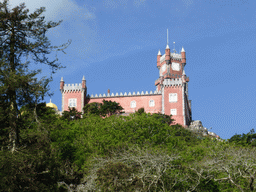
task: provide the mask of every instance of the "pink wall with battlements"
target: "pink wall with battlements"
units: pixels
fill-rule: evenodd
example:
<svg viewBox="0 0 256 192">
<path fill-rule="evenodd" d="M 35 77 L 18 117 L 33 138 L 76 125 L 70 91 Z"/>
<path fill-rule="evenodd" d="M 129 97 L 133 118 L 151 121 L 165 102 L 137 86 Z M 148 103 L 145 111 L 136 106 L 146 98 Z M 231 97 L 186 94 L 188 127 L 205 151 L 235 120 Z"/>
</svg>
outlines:
<svg viewBox="0 0 256 192">
<path fill-rule="evenodd" d="M 136 111 L 140 108 L 144 107 L 145 112 L 150 113 L 157 113 L 162 111 L 162 105 L 161 100 L 162 96 L 160 95 L 145 95 L 143 96 L 138 96 L 120 97 L 115 97 L 97 98 L 91 98 L 88 103 L 96 102 L 101 103 L 103 102 L 103 99 L 110 101 L 114 101 L 118 103 L 124 108 L 124 112 L 127 113 L 132 113 Z M 154 107 L 150 107 L 149 104 L 150 99 L 155 101 L 155 105 Z M 136 106 L 135 108 L 131 108 L 131 103 L 132 101 L 136 101 Z"/>
</svg>

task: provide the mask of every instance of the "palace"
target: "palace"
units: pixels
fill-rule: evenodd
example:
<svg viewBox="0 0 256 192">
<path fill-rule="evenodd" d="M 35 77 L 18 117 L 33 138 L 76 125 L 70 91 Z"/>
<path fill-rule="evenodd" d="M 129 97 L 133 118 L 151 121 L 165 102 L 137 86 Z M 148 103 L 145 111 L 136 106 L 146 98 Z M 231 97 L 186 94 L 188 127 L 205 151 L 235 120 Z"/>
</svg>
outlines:
<svg viewBox="0 0 256 192">
<path fill-rule="evenodd" d="M 95 102 L 103 103 L 103 99 L 118 102 L 124 109 L 124 114 L 134 113 L 134 112 L 143 107 L 146 113 L 160 113 L 168 115 L 171 115 L 174 120 L 173 124 L 181 124 L 187 128 L 192 120 L 191 105 L 191 100 L 188 99 L 188 86 L 189 78 L 186 76 L 184 68 L 186 64 L 186 54 L 183 46 L 180 53 L 171 52 L 167 40 L 167 45 L 163 56 L 159 50 L 157 57 L 157 67 L 159 71 L 159 78 L 155 82 L 156 90 L 152 91 L 127 93 L 110 93 L 109 89 L 107 94 L 92 95 L 88 98 L 86 98 L 87 92 L 86 81 L 84 75 L 80 84 L 65 84 L 62 76 L 60 83 L 60 90 L 62 94 L 62 112 L 69 109 L 67 107 L 75 107 L 79 112 L 83 112 L 82 110 L 85 104 Z"/>
</svg>

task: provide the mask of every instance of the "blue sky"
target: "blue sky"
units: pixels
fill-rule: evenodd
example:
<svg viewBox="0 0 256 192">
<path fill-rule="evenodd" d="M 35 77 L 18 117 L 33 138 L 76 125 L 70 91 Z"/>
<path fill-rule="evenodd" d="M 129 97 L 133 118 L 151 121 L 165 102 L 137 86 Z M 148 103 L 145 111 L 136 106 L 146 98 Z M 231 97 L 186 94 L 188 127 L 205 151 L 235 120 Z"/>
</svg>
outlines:
<svg viewBox="0 0 256 192">
<path fill-rule="evenodd" d="M 202 121 L 204 127 L 209 128 L 223 139 L 229 138 L 235 134 L 248 133 L 253 127 L 256 131 L 256 90 L 255 75 L 256 63 L 254 58 L 256 49 L 256 0 L 186 0 L 173 1 L 161 0 L 41 0 L 10 0 L 12 6 L 25 2 L 31 12 L 42 6 L 46 7 L 46 20 L 58 21 L 62 19 L 63 23 L 58 27 L 48 32 L 48 36 L 53 45 L 60 45 L 71 39 L 73 43 L 64 51 L 68 54 L 58 53 L 59 60 L 66 68 L 59 71 L 53 75 L 53 80 L 50 84 L 51 91 L 55 93 L 51 100 L 61 109 L 61 94 L 59 90 L 59 83 L 62 76 L 66 84 L 80 83 L 84 74 L 87 82 L 87 90 L 89 94 L 99 94 L 107 93 L 107 88 L 113 93 L 155 90 L 154 82 L 160 76 L 156 64 L 157 53 L 159 48 L 163 55 L 166 45 L 166 30 L 169 29 L 169 39 L 170 49 L 174 48 L 172 42 L 175 42 L 175 48 L 179 53 L 183 45 L 186 52 L 187 64 L 185 68 L 186 74 L 190 78 L 189 87 L 189 97 L 192 101 L 192 119 Z M 43 75 L 49 75 L 50 71 L 48 67 L 37 66 L 43 69 Z M 45 102 L 49 102 L 50 98 L 45 98 Z"/>
</svg>

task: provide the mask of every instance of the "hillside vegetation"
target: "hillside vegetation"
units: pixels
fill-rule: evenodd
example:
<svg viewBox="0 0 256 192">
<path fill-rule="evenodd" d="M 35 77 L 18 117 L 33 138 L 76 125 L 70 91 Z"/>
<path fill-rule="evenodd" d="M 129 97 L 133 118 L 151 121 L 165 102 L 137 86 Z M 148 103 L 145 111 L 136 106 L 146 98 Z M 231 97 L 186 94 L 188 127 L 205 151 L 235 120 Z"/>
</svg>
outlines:
<svg viewBox="0 0 256 192">
<path fill-rule="evenodd" d="M 4 191 L 254 191 L 255 185 L 254 179 L 255 175 L 255 152 L 254 143 L 245 138 L 246 134 L 240 137 L 235 135 L 227 142 L 223 142 L 207 137 L 203 137 L 186 129 L 179 125 L 169 126 L 170 116 L 158 114 L 147 114 L 142 111 L 126 116 L 120 116 L 114 115 L 104 118 L 98 114 L 88 112 L 83 117 L 72 120 L 70 116 L 77 112 L 73 110 L 67 111 L 65 116 L 60 117 L 54 113 L 52 109 L 46 107 L 44 102 L 37 106 L 36 114 L 31 105 L 21 109 L 22 113 L 20 120 L 20 138 L 21 146 L 13 153 L 9 151 L 7 146 L 2 142 L 2 149 L 0 153 L 0 173 L 1 177 L 0 188 Z M 254 134 L 253 130 L 247 134 L 247 138 L 252 138 Z M 2 137 L 2 141 L 6 140 Z"/>
</svg>

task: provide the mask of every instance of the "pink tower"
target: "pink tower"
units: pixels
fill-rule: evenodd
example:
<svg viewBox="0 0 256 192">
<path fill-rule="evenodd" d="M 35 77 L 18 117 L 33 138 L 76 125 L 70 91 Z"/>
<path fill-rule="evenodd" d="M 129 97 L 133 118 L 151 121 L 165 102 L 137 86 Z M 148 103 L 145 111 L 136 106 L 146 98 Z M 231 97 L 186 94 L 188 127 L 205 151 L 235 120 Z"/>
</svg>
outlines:
<svg viewBox="0 0 256 192">
<path fill-rule="evenodd" d="M 171 54 L 167 39 L 167 45 L 165 51 L 165 55 L 161 56 L 160 50 L 158 53 L 157 58 L 157 67 L 159 70 L 159 78 L 155 82 L 156 87 L 157 91 L 161 91 L 162 95 L 162 113 L 167 115 L 171 115 L 174 120 L 173 125 L 178 123 L 186 127 L 189 125 L 192 120 L 191 105 L 191 100 L 188 100 L 188 86 L 189 78 L 185 74 L 184 68 L 186 64 L 186 58 L 185 51 L 183 47 L 180 54 L 176 53 L 175 48 L 173 53 Z"/>
<path fill-rule="evenodd" d="M 71 84 L 73 85 L 67 84 L 64 85 L 63 77 L 61 78 L 60 85 L 60 90 L 62 94 L 62 112 L 68 110 L 68 107 L 75 107 L 79 112 L 83 112 L 83 110 L 82 110 L 85 104 L 86 94 L 87 93 L 86 82 L 85 78 L 83 75 L 82 82 L 83 83 L 75 84 Z"/>
</svg>

